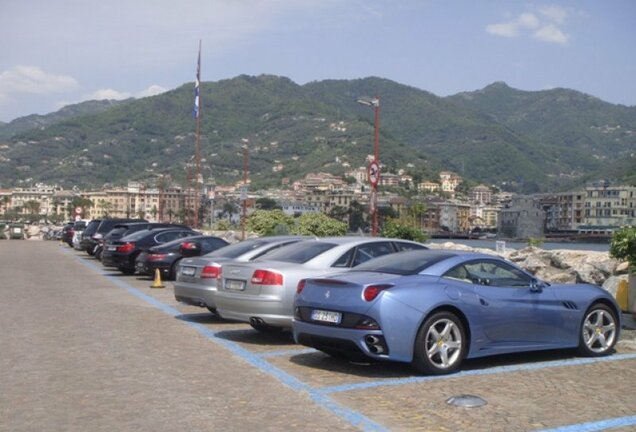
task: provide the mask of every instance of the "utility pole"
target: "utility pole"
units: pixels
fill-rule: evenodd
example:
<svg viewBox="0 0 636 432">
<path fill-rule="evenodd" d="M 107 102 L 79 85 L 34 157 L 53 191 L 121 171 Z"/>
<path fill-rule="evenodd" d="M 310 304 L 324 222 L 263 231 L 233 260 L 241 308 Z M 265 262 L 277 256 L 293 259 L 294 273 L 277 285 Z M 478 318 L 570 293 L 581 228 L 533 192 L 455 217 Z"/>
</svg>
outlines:
<svg viewBox="0 0 636 432">
<path fill-rule="evenodd" d="M 372 196 L 370 200 L 370 208 L 372 216 L 372 235 L 373 237 L 377 236 L 378 228 L 377 188 L 380 177 L 379 142 L 379 128 L 380 100 L 377 96 L 373 98 L 362 98 L 357 100 L 357 102 L 363 105 L 371 107 L 374 109 L 374 160 L 368 165 L 368 178 L 372 188 Z"/>
<path fill-rule="evenodd" d="M 245 240 L 246 237 L 245 234 L 246 214 L 247 202 L 248 174 L 248 168 L 249 170 L 248 162 L 249 152 L 247 142 L 248 144 L 248 139 L 243 139 L 244 144 L 243 147 L 243 169 L 244 175 L 243 182 L 243 186 L 241 189 L 242 211 L 241 228 L 242 226 L 242 240 Z"/>
</svg>

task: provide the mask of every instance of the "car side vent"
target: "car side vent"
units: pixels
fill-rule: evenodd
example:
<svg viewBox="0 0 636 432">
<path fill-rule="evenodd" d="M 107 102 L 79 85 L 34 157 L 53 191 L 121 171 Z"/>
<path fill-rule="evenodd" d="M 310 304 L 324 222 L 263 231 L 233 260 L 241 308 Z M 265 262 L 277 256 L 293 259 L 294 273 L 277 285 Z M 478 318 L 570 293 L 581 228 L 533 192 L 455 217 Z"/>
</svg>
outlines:
<svg viewBox="0 0 636 432">
<path fill-rule="evenodd" d="M 563 304 L 567 309 L 576 310 L 578 309 L 577 304 L 571 301 L 563 301 Z"/>
</svg>

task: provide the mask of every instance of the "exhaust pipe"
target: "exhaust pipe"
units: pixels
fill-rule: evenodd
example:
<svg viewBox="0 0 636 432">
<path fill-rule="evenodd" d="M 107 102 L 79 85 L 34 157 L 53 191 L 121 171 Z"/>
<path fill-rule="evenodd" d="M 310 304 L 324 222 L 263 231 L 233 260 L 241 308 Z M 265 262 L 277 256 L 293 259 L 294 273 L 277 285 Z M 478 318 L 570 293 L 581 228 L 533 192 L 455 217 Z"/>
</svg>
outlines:
<svg viewBox="0 0 636 432">
<path fill-rule="evenodd" d="M 264 323 L 262 319 L 257 317 L 251 317 L 249 320 L 250 324 L 258 326 L 259 325 L 263 325 Z"/>
<path fill-rule="evenodd" d="M 384 348 L 382 346 L 378 345 L 370 345 L 369 348 L 370 352 L 374 354 L 379 355 L 383 353 L 384 352 Z"/>
<path fill-rule="evenodd" d="M 380 341 L 380 340 L 377 336 L 373 335 L 367 335 L 365 338 L 365 342 L 369 345 L 373 346 L 377 345 Z"/>
</svg>

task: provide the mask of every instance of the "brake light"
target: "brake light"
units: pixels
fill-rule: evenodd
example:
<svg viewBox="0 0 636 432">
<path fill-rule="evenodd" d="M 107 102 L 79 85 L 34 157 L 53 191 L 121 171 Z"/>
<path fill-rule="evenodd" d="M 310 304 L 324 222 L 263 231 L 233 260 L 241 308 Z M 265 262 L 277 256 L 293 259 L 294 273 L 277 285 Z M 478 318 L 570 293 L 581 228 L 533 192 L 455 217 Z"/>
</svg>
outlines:
<svg viewBox="0 0 636 432">
<path fill-rule="evenodd" d="M 267 270 L 261 270 L 259 269 L 254 272 L 251 279 L 251 283 L 257 285 L 283 285 L 283 279 L 282 274 L 275 272 Z"/>
<path fill-rule="evenodd" d="M 297 295 L 301 293 L 305 287 L 306 283 L 306 281 L 305 279 L 301 279 L 298 283 L 296 290 L 296 293 Z"/>
<path fill-rule="evenodd" d="M 132 242 L 128 242 L 123 245 L 117 247 L 116 250 L 117 252 L 122 253 L 127 253 L 132 252 L 135 248 L 135 243 Z"/>
<path fill-rule="evenodd" d="M 381 285 L 371 285 L 366 287 L 363 291 L 363 298 L 368 302 L 373 301 L 383 291 L 392 287 L 394 285 L 388 284 L 383 284 Z"/>
<path fill-rule="evenodd" d="M 221 273 L 221 267 L 219 266 L 204 266 L 201 272 L 201 278 L 208 278 L 217 279 L 220 277 Z"/>
<path fill-rule="evenodd" d="M 191 250 L 196 249 L 196 244 L 191 242 L 185 242 L 181 245 L 181 249 L 186 250 Z"/>
<path fill-rule="evenodd" d="M 168 254 L 152 253 L 147 256 L 149 261 L 157 261 L 165 259 L 165 258 L 167 255 Z"/>
</svg>

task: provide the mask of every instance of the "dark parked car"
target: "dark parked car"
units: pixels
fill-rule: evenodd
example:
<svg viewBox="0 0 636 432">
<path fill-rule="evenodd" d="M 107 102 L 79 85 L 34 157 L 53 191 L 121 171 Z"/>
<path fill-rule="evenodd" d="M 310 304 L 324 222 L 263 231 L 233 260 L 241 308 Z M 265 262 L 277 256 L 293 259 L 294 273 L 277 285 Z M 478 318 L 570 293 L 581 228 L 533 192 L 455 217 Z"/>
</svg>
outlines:
<svg viewBox="0 0 636 432">
<path fill-rule="evenodd" d="M 72 240 L 74 232 L 74 222 L 72 221 L 66 223 L 62 230 L 61 236 L 61 240 L 66 243 L 70 246 L 72 246 Z"/>
<path fill-rule="evenodd" d="M 183 257 L 193 257 L 207 254 L 228 245 L 230 243 L 220 237 L 212 236 L 193 236 L 195 237 L 180 238 L 164 244 L 152 247 L 147 251 L 141 252 L 136 259 L 136 269 L 137 273 L 153 276 L 158 268 L 163 277 L 174 280 L 176 272 L 177 265 Z"/>
<path fill-rule="evenodd" d="M 125 222 L 148 222 L 144 219 L 136 219 L 114 218 L 109 218 L 107 219 L 102 219 L 95 231 L 90 237 L 86 237 L 82 239 L 83 243 L 82 244 L 83 249 L 86 250 L 89 255 L 93 255 L 98 252 L 99 247 L 103 244 L 103 237 L 114 228 L 117 224 Z"/>
<path fill-rule="evenodd" d="M 167 229 L 144 230 L 133 233 L 109 244 L 110 259 L 117 268 L 125 274 L 134 274 L 136 270 L 135 265 L 135 260 L 140 253 L 154 246 L 172 241 L 181 238 L 202 235 L 200 233 L 188 228 L 165 228 Z"/>
<path fill-rule="evenodd" d="M 80 241 L 80 248 L 90 254 L 94 253 L 93 252 L 94 245 L 92 241 L 92 236 L 96 231 L 98 227 L 101 222 L 101 219 L 92 219 L 87 225 L 82 234 Z"/>
<path fill-rule="evenodd" d="M 112 252 L 116 249 L 110 247 L 114 241 L 116 241 L 123 237 L 139 231 L 150 229 L 177 228 L 184 228 L 188 229 L 191 228 L 185 225 L 168 223 L 161 223 L 141 222 L 138 221 L 134 222 L 117 223 L 114 228 L 103 237 L 101 246 L 98 246 L 96 254 L 98 257 L 106 267 L 114 267 L 116 266 L 112 260 Z"/>
</svg>

